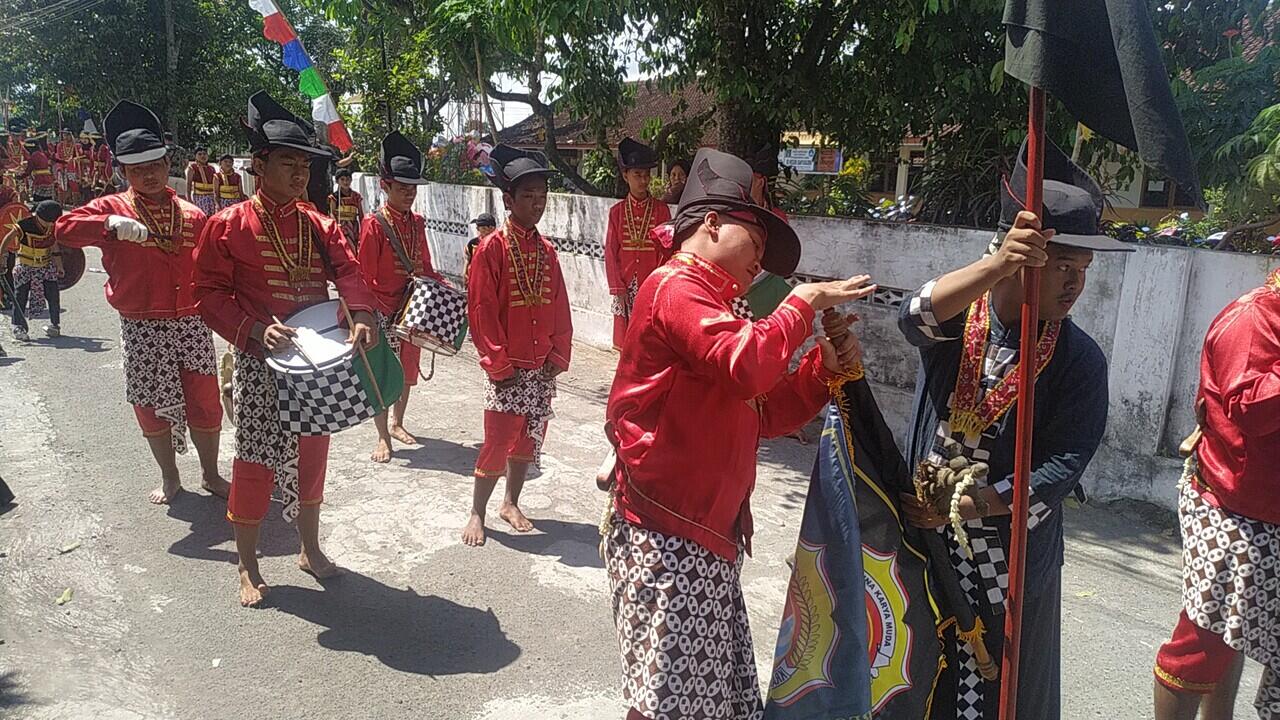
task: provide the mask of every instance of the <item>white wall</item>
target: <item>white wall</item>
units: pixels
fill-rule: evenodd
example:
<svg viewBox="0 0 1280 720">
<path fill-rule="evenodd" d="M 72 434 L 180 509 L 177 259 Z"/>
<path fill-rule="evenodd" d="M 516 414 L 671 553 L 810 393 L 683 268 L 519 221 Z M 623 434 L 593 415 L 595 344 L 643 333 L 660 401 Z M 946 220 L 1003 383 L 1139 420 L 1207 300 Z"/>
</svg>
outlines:
<svg viewBox="0 0 1280 720">
<path fill-rule="evenodd" d="M 1094 497 L 1140 499 L 1175 508 L 1175 488 L 1181 466 L 1176 447 L 1194 426 L 1192 403 L 1198 379 L 1199 351 L 1209 323 L 1228 302 L 1257 286 L 1280 261 L 1273 257 L 1162 247 L 1142 247 L 1130 254 L 1097 254 L 1086 287 L 1072 318 L 1097 341 L 1109 359 L 1110 411 L 1105 442 L 1084 481 Z M 897 305 L 902 296 L 931 278 L 978 258 L 991 238 L 992 232 L 948 227 L 798 216 L 792 221 L 805 246 L 797 277 L 844 277 L 867 272 L 882 288 L 874 297 L 857 304 L 867 367 L 886 417 L 900 437 L 906 429 L 919 358 L 896 329 Z M 601 247 L 610 200 L 576 195 L 553 194 L 539 229 L 557 245 L 574 313 L 576 339 L 605 348 L 611 344 L 611 323 Z M 419 194 L 417 210 L 427 218 L 429 242 L 436 267 L 446 274 L 461 275 L 464 245 L 475 231 L 465 223 L 481 212 L 491 212 L 502 222 L 501 194 L 489 188 L 429 184 Z M 375 177 L 357 176 L 357 188 L 372 206 L 380 200 Z"/>
</svg>

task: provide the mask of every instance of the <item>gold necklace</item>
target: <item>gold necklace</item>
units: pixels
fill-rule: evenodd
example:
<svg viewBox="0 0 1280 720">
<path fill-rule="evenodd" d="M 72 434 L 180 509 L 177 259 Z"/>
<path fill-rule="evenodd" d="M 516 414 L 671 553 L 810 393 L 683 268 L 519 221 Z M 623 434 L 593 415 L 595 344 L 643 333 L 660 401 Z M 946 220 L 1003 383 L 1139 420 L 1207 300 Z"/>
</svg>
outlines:
<svg viewBox="0 0 1280 720">
<path fill-rule="evenodd" d="M 262 202 L 259 196 L 255 194 L 253 204 L 256 213 L 291 282 L 296 286 L 306 280 L 310 274 L 312 256 L 314 248 L 312 241 L 309 221 L 299 213 L 298 221 L 297 257 L 290 256 L 287 247 L 273 218 Z"/>
<path fill-rule="evenodd" d="M 175 234 L 175 227 L 181 222 L 181 213 L 175 198 L 171 198 L 162 220 L 157 218 L 147 206 L 144 200 L 135 190 L 130 189 L 131 203 L 136 213 L 148 229 L 149 234 L 155 241 L 157 246 L 164 251 L 171 253 L 176 249 Z"/>
</svg>

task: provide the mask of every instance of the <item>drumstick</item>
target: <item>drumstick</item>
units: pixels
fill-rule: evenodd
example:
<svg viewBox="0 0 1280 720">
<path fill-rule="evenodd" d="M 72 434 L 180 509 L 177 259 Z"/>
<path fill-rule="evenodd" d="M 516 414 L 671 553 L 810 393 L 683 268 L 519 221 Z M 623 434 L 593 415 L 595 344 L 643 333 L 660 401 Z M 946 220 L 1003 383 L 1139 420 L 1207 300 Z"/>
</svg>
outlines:
<svg viewBox="0 0 1280 720">
<path fill-rule="evenodd" d="M 380 407 L 385 409 L 387 406 L 383 399 L 382 395 L 372 368 L 368 360 L 363 346 L 357 342 L 355 346 L 365 368 L 378 403 Z M 344 299 L 339 298 L 341 308 L 348 324 L 349 329 L 354 329 L 354 319 Z"/>
<path fill-rule="evenodd" d="M 314 371 L 319 372 L 320 370 L 319 366 L 315 363 L 298 342 L 293 338 L 288 338 L 290 343 L 299 353 L 307 363 L 311 366 Z M 285 325 L 277 316 L 273 315 L 271 317 L 276 324 Z"/>
</svg>

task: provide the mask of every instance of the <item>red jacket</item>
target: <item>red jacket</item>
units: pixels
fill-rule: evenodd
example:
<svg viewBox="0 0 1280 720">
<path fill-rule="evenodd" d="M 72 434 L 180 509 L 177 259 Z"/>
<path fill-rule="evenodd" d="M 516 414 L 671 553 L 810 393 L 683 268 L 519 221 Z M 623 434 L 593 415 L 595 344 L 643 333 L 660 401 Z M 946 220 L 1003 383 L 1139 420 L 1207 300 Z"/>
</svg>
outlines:
<svg viewBox="0 0 1280 720">
<path fill-rule="evenodd" d="M 245 197 L 242 188 L 242 179 L 240 173 L 233 169 L 231 172 L 225 175 L 220 171 L 215 174 L 215 186 L 217 190 L 216 194 L 220 200 L 243 200 Z"/>
<path fill-rule="evenodd" d="M 1203 349 L 1198 404 L 1203 436 L 1197 450 L 1200 466 L 1200 489 L 1211 504 L 1251 518 L 1280 526 L 1280 424 L 1280 271 L 1276 271 L 1264 286 L 1229 304 L 1210 326 Z"/>
<path fill-rule="evenodd" d="M 20 177 L 30 177 L 33 187 L 52 187 L 54 183 L 54 177 L 52 173 L 52 164 L 47 153 L 41 150 L 36 150 L 28 156 L 25 167 Z"/>
<path fill-rule="evenodd" d="M 536 230 L 524 230 L 509 220 L 506 225 L 481 240 L 472 258 L 468 280 L 468 296 L 470 333 L 479 355 L 481 367 L 495 381 L 512 377 L 516 368 L 537 369 L 549 361 L 563 370 L 568 370 L 572 348 L 572 320 L 569 302 L 555 250 Z M 521 278 L 525 278 L 538 287 L 527 289 L 536 295 L 529 304 L 521 289 Z M 517 239 L 518 259 L 509 245 L 510 237 Z M 513 258 L 519 262 L 519 267 L 513 267 Z"/>
<path fill-rule="evenodd" d="M 191 194 L 205 196 L 215 194 L 215 180 L 216 172 L 212 165 L 205 163 L 199 163 L 191 160 L 187 168 L 187 174 L 191 181 L 191 185 L 188 189 Z"/>
<path fill-rule="evenodd" d="M 377 299 L 379 311 L 387 315 L 392 315 L 400 310 L 411 276 L 393 249 L 377 215 L 385 216 L 395 229 L 413 265 L 413 276 L 429 277 L 444 282 L 444 278 L 433 267 L 427 242 L 424 218 L 412 212 L 401 213 L 385 206 L 372 215 L 366 216 L 361 224 L 358 247 L 358 258 L 364 280 Z"/>
<path fill-rule="evenodd" d="M 206 221 L 204 213 L 193 205 L 178 197 L 172 189 L 166 187 L 166 193 L 180 210 L 181 228 L 175 235 L 175 250 L 171 253 L 161 248 L 153 236 L 141 244 L 116 239 L 105 227 L 108 216 L 115 214 L 141 220 L 134 204 L 135 195 L 130 191 L 104 196 L 62 215 L 55 223 L 55 236 L 60 244 L 70 247 L 96 246 L 102 250 L 102 261 L 109 278 L 104 290 L 108 301 L 123 317 L 133 319 L 156 319 L 188 316 L 196 313 L 192 289 L 193 253 Z M 139 198 L 157 219 L 161 218 L 162 208 Z"/>
<path fill-rule="evenodd" d="M 626 198 L 610 208 L 604 245 L 606 274 L 610 293 L 616 295 L 624 293 L 633 277 L 638 285 L 667 259 L 666 252 L 650 238 L 650 230 L 654 227 L 671 221 L 669 206 L 652 197 L 644 202 L 638 202 L 629 193 Z M 628 213 L 634 226 L 634 233 L 627 233 Z"/>
<path fill-rule="evenodd" d="M 615 442 L 621 470 L 617 478 L 617 506 L 621 516 L 630 523 L 696 541 L 727 560 L 736 560 L 740 540 L 749 552 L 752 524 L 748 500 L 754 487 L 759 439 L 791 433 L 813 418 L 829 399 L 828 380 L 833 376 L 823 367 L 817 347 L 804 357 L 795 373 L 787 373 L 791 357 L 811 334 L 815 313 L 811 306 L 792 295 L 768 317 L 754 323 L 734 318 L 728 302 L 746 290 L 723 269 L 697 256 L 682 251 L 641 285 L 608 402 L 606 431 Z"/>
<path fill-rule="evenodd" d="M 214 331 L 239 349 L 260 353 L 262 348 L 250 340 L 255 321 L 269 326 L 274 315 L 282 320 L 303 307 L 328 300 L 327 280 L 333 280 L 351 310 L 375 311 L 376 302 L 361 276 L 360 269 L 348 243 L 334 221 L 306 202 L 292 201 L 278 205 L 260 193 L 254 195 L 273 216 L 288 258 L 299 257 L 299 216 L 311 223 L 313 252 L 303 253 L 305 278 L 297 282 L 292 281 L 259 219 L 253 199 L 230 207 L 217 214 L 206 223 L 195 257 L 195 298 L 200 315 Z M 327 254 L 333 273 L 327 272 L 324 258 Z"/>
</svg>

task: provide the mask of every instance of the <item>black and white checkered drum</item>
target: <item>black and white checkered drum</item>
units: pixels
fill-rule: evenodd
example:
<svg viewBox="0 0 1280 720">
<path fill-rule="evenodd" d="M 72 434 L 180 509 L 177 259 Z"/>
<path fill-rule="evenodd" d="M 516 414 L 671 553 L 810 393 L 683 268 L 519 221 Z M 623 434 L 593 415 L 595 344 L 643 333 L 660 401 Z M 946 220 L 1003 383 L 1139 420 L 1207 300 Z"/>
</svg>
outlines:
<svg viewBox="0 0 1280 720">
<path fill-rule="evenodd" d="M 467 300 L 464 292 L 444 284 L 432 278 L 416 277 L 413 291 L 392 330 L 401 339 L 439 354 L 454 355 L 460 350 L 465 339 L 467 328 Z"/>
<path fill-rule="evenodd" d="M 312 305 L 284 319 L 285 324 L 296 330 L 295 346 L 286 351 L 267 357 L 266 364 L 274 371 L 279 398 L 279 419 L 284 433 L 302 435 L 330 435 L 354 426 L 374 416 L 378 410 L 366 393 L 353 364 L 356 351 L 347 341 L 350 332 L 339 324 L 340 303 L 335 300 Z"/>
</svg>

